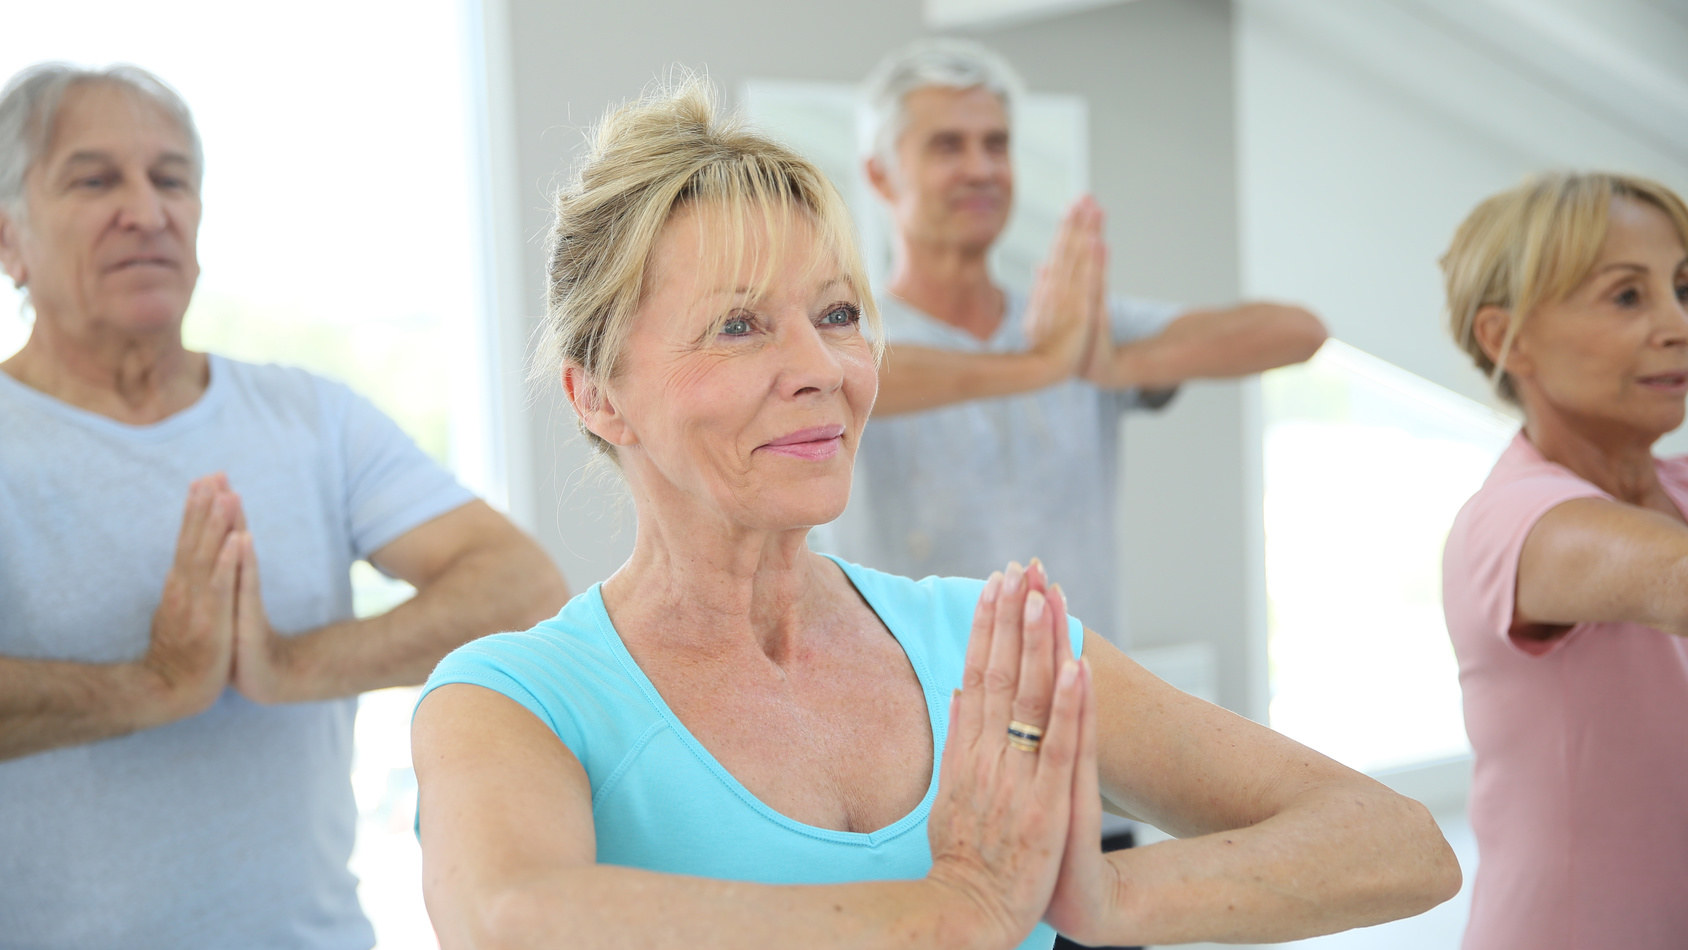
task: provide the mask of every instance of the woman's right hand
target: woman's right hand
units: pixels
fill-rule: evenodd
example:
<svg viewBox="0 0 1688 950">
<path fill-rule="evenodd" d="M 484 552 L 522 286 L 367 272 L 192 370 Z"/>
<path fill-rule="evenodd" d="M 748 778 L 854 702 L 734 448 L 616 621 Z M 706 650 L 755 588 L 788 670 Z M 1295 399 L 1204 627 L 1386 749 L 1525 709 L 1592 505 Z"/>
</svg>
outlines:
<svg viewBox="0 0 1688 950">
<path fill-rule="evenodd" d="M 1005 573 L 992 574 L 977 604 L 965 663 L 963 686 L 952 699 L 948 735 L 941 763 L 938 796 L 928 823 L 933 865 L 927 879 L 951 888 L 969 903 L 992 936 L 987 945 L 1015 946 L 1045 914 L 1066 849 L 1080 746 L 1080 722 L 1088 680 L 1063 644 L 1067 634 L 1066 605 L 1058 588 L 1046 589 L 1041 569 L 1026 570 L 1012 563 Z M 1034 752 L 1010 744 L 1011 721 L 1042 728 L 1044 736 Z"/>
</svg>

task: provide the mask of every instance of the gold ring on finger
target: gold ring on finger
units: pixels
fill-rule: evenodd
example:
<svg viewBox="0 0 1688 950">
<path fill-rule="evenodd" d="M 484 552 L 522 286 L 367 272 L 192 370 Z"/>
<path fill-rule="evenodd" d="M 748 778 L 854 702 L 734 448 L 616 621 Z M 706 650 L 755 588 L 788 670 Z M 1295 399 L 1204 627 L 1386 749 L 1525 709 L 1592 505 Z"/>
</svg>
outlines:
<svg viewBox="0 0 1688 950">
<path fill-rule="evenodd" d="M 1028 752 L 1037 752 L 1043 737 L 1043 730 L 1036 726 L 1016 720 L 1012 720 L 1007 728 L 1009 739 L 1009 744 L 1016 749 Z"/>
</svg>

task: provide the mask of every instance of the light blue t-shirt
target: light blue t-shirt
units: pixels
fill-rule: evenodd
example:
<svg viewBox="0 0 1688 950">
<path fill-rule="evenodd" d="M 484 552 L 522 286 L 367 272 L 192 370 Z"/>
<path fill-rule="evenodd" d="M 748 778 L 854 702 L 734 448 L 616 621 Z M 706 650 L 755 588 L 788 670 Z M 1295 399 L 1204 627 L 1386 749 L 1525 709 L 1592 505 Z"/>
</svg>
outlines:
<svg viewBox="0 0 1688 950">
<path fill-rule="evenodd" d="M 807 825 L 788 818 L 761 802 L 723 767 L 680 722 L 628 652 L 604 608 L 599 584 L 570 600 L 558 616 L 525 632 L 501 634 L 470 642 L 447 656 L 429 679 L 424 692 L 451 682 L 487 687 L 520 703 L 551 729 L 581 762 L 591 782 L 598 862 L 714 878 L 789 884 L 920 878 L 931 865 L 926 823 L 936 792 L 951 693 L 961 684 L 965 650 L 982 581 L 931 577 L 918 582 L 838 561 L 849 580 L 899 642 L 922 686 L 933 735 L 932 782 L 918 806 L 902 819 L 871 833 L 844 832 Z M 1021 947 L 1049 948 L 1054 931 L 1040 923 Z M 1082 646 L 1082 624 L 1068 618 L 1075 656 Z"/>
<path fill-rule="evenodd" d="M 195 404 L 157 424 L 134 427 L 67 405 L 0 373 L 0 654 L 20 658 L 119 663 L 142 656 L 175 546 L 189 481 L 221 469 L 240 496 L 257 550 L 265 608 L 278 631 L 296 633 L 352 617 L 349 566 L 428 520 L 473 498 L 370 403 L 340 385 L 295 369 L 211 358 L 209 388 Z M 349 779 L 355 698 L 265 707 L 229 690 L 202 715 L 126 736 L 0 761 L 0 948 L 310 948 L 364 950 L 375 942 L 348 869 L 357 815 Z"/>
<path fill-rule="evenodd" d="M 839 519 L 814 531 L 812 547 L 904 576 L 986 576 L 1010 562 L 1040 557 L 1066 593 L 1073 611 L 1118 645 L 1125 645 L 1124 599 L 1119 593 L 1115 526 L 1121 413 L 1133 408 L 1160 408 L 1173 392 L 1106 391 L 1082 381 L 1071 381 L 1009 397 L 974 400 L 923 412 L 872 418 L 863 430 L 848 508 Z M 1001 327 L 983 342 L 886 294 L 878 295 L 887 341 L 973 353 L 1025 352 L 1029 345 L 1024 333 L 1025 295 L 1010 292 Z M 1181 314 L 1179 305 L 1118 298 L 1110 303 L 1114 340 L 1126 343 L 1156 334 Z"/>
</svg>

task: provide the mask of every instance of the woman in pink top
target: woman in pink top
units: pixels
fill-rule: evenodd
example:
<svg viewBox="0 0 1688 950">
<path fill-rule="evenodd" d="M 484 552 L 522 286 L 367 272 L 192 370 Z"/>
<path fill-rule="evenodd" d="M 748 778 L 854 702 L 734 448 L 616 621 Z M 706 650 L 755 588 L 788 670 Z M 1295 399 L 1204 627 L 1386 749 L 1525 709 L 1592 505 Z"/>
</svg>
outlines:
<svg viewBox="0 0 1688 950">
<path fill-rule="evenodd" d="M 1464 221 L 1443 261 L 1454 338 L 1524 415 L 1524 427 L 1453 524 L 1444 556 L 1444 605 L 1459 669 L 1476 769 L 1469 810 L 1480 853 L 1465 949 L 1618 947 L 1641 950 L 1688 947 L 1688 625 L 1688 457 L 1654 458 L 1652 444 L 1683 422 L 1688 373 L 1688 212 L 1679 196 L 1652 182 L 1607 174 L 1560 174 L 1540 178 L 1486 200 Z"/>
</svg>

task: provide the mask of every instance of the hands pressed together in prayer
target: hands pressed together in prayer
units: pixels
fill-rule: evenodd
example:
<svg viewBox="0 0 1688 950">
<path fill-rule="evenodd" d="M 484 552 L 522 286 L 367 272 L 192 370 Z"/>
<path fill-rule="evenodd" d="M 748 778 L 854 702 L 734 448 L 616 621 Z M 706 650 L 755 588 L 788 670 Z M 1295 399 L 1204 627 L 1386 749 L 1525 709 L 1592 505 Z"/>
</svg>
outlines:
<svg viewBox="0 0 1688 950">
<path fill-rule="evenodd" d="M 952 698 L 948 737 L 942 760 L 938 795 L 928 824 L 933 861 L 930 879 L 954 888 L 974 904 L 982 921 L 1013 945 L 1041 919 L 1074 939 L 1085 939 L 1101 921 L 1116 869 L 1103 858 L 1100 846 L 1100 799 L 1097 764 L 1097 710 L 1088 665 L 1073 657 L 1064 597 L 1035 558 L 1027 569 L 1015 564 L 989 578 L 975 610 L 962 687 Z"/>
<path fill-rule="evenodd" d="M 1116 345 L 1112 338 L 1106 288 L 1107 250 L 1103 235 L 1103 211 L 1094 199 L 1087 195 L 1075 200 L 1062 218 L 1048 259 L 1038 269 L 1024 319 L 1031 352 L 1048 358 L 1063 378 L 1079 378 L 1104 386 L 1119 386 L 1115 364 Z"/>
<path fill-rule="evenodd" d="M 270 627 L 261 597 L 257 559 L 239 496 L 231 489 L 226 476 L 220 473 L 199 478 L 190 485 L 175 553 L 151 627 L 150 645 L 139 663 L 162 687 L 157 715 L 160 723 L 195 715 L 212 705 L 229 684 L 257 703 L 279 702 L 286 671 L 286 641 Z"/>
</svg>

